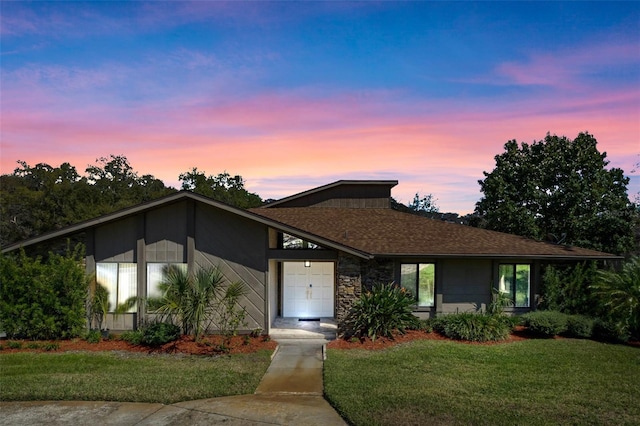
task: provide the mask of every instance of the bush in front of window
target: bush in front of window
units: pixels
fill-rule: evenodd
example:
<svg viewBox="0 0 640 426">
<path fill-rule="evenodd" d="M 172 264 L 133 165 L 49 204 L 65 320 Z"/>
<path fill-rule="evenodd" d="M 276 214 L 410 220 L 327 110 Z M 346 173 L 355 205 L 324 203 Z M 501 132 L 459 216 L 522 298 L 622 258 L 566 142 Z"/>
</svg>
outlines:
<svg viewBox="0 0 640 426">
<path fill-rule="evenodd" d="M 553 337 L 561 334 L 567 331 L 568 325 L 568 315 L 557 311 L 535 311 L 522 315 L 521 319 L 526 328 L 531 332 L 540 336 L 547 337 Z"/>
<path fill-rule="evenodd" d="M 452 339 L 478 342 L 499 341 L 507 339 L 513 327 L 513 323 L 510 318 L 505 316 L 477 313 L 458 313 L 456 314 L 451 314 L 440 317 L 434 325 L 435 329 L 446 336 Z"/>
<path fill-rule="evenodd" d="M 412 312 L 415 301 L 410 292 L 392 283 L 390 284 L 377 284 L 369 291 L 363 294 L 352 306 L 342 326 L 342 331 L 346 339 L 367 337 L 374 341 L 378 337 L 394 338 L 394 332 L 404 334 L 407 329 L 414 329 L 418 326 L 419 320 Z"/>
<path fill-rule="evenodd" d="M 143 332 L 141 343 L 148 346 L 159 346 L 177 340 L 181 335 L 181 330 L 179 326 L 170 323 L 162 322 L 158 322 L 148 326 Z"/>
</svg>

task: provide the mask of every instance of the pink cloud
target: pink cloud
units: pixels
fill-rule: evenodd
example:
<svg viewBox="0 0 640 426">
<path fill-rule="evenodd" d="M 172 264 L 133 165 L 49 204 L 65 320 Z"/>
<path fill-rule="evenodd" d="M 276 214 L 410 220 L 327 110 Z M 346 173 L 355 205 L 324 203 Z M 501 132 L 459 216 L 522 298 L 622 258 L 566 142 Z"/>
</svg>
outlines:
<svg viewBox="0 0 640 426">
<path fill-rule="evenodd" d="M 537 85 L 558 88 L 565 90 L 585 90 L 591 83 L 587 82 L 591 76 L 608 69 L 614 64 L 618 67 L 640 64 L 640 54 L 636 43 L 631 43 L 614 45 L 610 44 L 587 45 L 579 49 L 563 50 L 552 52 L 532 52 L 526 61 L 509 61 L 498 65 L 495 70 L 496 75 L 488 80 L 496 84 L 513 84 L 525 86 Z"/>
</svg>

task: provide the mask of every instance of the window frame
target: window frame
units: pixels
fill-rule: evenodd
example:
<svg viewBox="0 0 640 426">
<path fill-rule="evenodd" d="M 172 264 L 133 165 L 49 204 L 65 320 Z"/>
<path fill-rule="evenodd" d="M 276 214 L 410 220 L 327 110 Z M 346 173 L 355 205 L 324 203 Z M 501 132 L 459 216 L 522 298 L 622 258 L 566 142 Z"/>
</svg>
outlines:
<svg viewBox="0 0 640 426">
<path fill-rule="evenodd" d="M 497 264 L 497 275 L 496 290 L 502 293 L 510 295 L 511 304 L 510 308 L 515 309 L 530 309 L 531 307 L 532 280 L 534 265 L 530 263 L 528 263 L 513 261 L 515 262 L 502 262 Z M 518 267 L 524 267 L 525 265 L 528 269 L 527 292 L 525 296 L 526 304 L 522 305 L 518 305 Z M 503 291 L 502 279 L 502 275 L 501 271 L 503 267 L 510 267 L 512 268 L 510 276 L 511 284 L 509 291 Z"/>
<path fill-rule="evenodd" d="M 398 282 L 401 288 L 405 288 L 413 293 L 415 303 L 414 304 L 414 310 L 433 310 L 436 306 L 436 279 L 437 273 L 436 262 L 432 261 L 401 261 L 398 268 L 399 274 L 399 278 Z M 431 285 L 432 291 L 430 305 L 420 305 L 420 295 L 421 267 L 422 265 L 431 266 L 433 271 L 433 277 Z M 409 288 L 403 284 L 403 274 L 402 272 L 403 266 L 415 266 L 415 281 L 413 285 L 415 290 Z"/>
<path fill-rule="evenodd" d="M 280 249 L 287 250 L 324 250 L 324 248 L 315 243 L 308 241 L 294 235 L 283 232 L 280 232 L 278 238 L 279 239 L 278 244 Z"/>
<path fill-rule="evenodd" d="M 116 313 L 117 307 L 131 297 L 138 297 L 138 264 L 135 262 L 96 262 L 95 266 L 96 282 L 106 288 L 109 292 L 109 303 L 110 305 L 108 313 Z M 135 291 L 123 300 L 121 300 L 121 283 L 123 276 L 125 265 L 133 266 L 135 271 L 133 282 L 133 285 L 129 289 L 133 288 Z M 115 292 L 113 292 L 111 286 L 106 286 L 98 279 L 99 269 L 103 265 L 116 265 L 115 278 Z M 136 309 L 135 305 L 124 313 L 135 313 L 137 309 Z"/>
<path fill-rule="evenodd" d="M 150 267 L 157 265 L 162 265 L 161 271 L 165 267 L 174 266 L 178 266 L 179 268 L 183 268 L 185 272 L 188 272 L 188 263 L 184 262 L 147 262 L 146 265 L 145 290 L 146 294 L 146 298 L 149 299 L 151 294 L 150 287 L 151 282 L 150 281 L 151 274 Z M 162 279 L 164 279 L 164 274 L 162 274 Z M 163 297 L 161 295 L 153 297 Z M 162 281 L 158 281 L 156 285 Z"/>
</svg>

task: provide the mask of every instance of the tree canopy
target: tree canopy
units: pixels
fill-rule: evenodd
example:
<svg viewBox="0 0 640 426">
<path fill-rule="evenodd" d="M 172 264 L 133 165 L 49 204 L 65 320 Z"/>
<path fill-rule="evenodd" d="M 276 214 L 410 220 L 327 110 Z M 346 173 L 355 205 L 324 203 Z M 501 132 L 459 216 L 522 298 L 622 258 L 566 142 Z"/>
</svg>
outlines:
<svg viewBox="0 0 640 426">
<path fill-rule="evenodd" d="M 607 169 L 606 153 L 598 152 L 596 138 L 586 132 L 580 134 L 573 140 L 548 134 L 544 140 L 518 144 L 514 139 L 504 145 L 504 153 L 495 156 L 496 167 L 492 172 L 484 172 L 485 180 L 478 180 L 483 196 L 476 206 L 476 213 L 483 217 L 482 226 L 493 230 L 511 233 L 541 240 L 549 240 L 561 244 L 574 245 L 618 254 L 627 253 L 634 248 L 633 219 L 637 213 L 627 194 L 628 179 L 621 168 Z"/>
<path fill-rule="evenodd" d="M 151 174 L 139 175 L 124 155 L 112 155 L 97 159 L 94 165 L 88 165 L 83 176 L 75 167 L 66 162 L 57 167 L 42 162 L 32 166 L 20 160 L 13 173 L 0 175 L 0 242 L 2 246 L 147 201 L 159 198 L 176 191 Z M 248 192 L 244 187 L 244 180 L 240 175 L 232 176 L 226 172 L 210 177 L 194 168 L 189 172 L 181 174 L 182 189 L 193 191 L 240 208 L 257 207 L 263 202 L 258 195 Z"/>
<path fill-rule="evenodd" d="M 216 176 L 211 175 L 209 176 L 195 168 L 193 169 L 187 172 L 180 174 L 179 178 L 182 183 L 182 189 L 191 191 L 240 208 L 251 208 L 260 206 L 263 202 L 260 196 L 254 193 L 248 192 L 244 187 L 244 180 L 240 175 L 232 176 L 228 172 L 221 173 Z"/>
</svg>

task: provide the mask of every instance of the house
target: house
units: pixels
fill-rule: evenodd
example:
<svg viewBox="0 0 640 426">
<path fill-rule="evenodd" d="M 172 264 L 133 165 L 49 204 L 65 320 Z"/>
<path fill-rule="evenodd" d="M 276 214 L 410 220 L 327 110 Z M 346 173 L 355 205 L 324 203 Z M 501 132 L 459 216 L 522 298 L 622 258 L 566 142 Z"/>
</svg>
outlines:
<svg viewBox="0 0 640 426">
<path fill-rule="evenodd" d="M 249 210 L 239 209 L 194 193 L 184 191 L 4 247 L 2 252 L 83 232 L 86 236 L 86 269 L 108 288 L 112 307 L 134 295 L 142 297 L 157 295 L 163 267 L 172 263 L 189 270 L 218 265 L 229 281 L 243 280 L 251 290 L 241 304 L 247 309 L 248 329 L 261 328 L 268 332 L 276 317 L 312 318 L 333 317 L 339 324 L 362 291 L 376 283 L 395 282 L 409 289 L 416 299 L 415 314 L 424 318 L 443 313 L 484 309 L 490 302 L 493 287 L 512 298 L 514 312 L 526 312 L 534 307 L 540 284 L 540 266 L 543 262 L 574 260 L 618 260 L 617 256 L 585 249 L 536 241 L 517 236 L 430 219 L 393 210 L 390 203 L 391 190 L 398 182 L 389 180 L 343 180 L 313 189 Z M 146 315 L 143 305 L 129 313 L 109 318 L 110 329 L 131 329 Z"/>
</svg>

